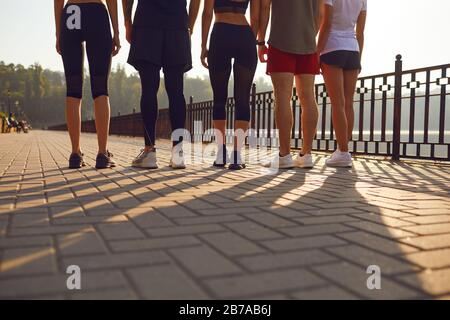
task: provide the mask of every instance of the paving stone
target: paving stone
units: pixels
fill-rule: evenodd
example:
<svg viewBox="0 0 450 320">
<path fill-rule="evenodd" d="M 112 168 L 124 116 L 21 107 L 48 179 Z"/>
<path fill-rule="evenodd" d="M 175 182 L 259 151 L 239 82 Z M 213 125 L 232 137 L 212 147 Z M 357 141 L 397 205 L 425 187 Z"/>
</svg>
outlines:
<svg viewBox="0 0 450 320">
<path fill-rule="evenodd" d="M 156 300 L 169 300 L 173 299 L 180 300 L 189 300 L 206 299 L 208 295 L 178 268 L 169 264 L 168 266 L 157 266 L 128 269 L 128 272 L 134 284 L 138 289 L 140 293 L 145 299 Z"/>
<path fill-rule="evenodd" d="M 147 209 L 141 210 L 132 209 L 126 213 L 134 222 L 137 225 L 141 228 L 152 228 L 169 227 L 174 225 L 172 222 L 161 214 L 151 209 Z"/>
<path fill-rule="evenodd" d="M 426 236 L 414 237 L 403 239 L 401 241 L 410 245 L 418 247 L 425 250 L 439 249 L 443 248 L 450 247 L 450 234 L 444 234 L 442 235 L 430 235 Z"/>
<path fill-rule="evenodd" d="M 242 217 L 237 215 L 227 215 L 223 216 L 213 216 L 203 217 L 181 218 L 177 218 L 173 220 L 178 224 L 183 225 L 211 224 L 214 223 L 220 223 L 238 221 L 244 221 L 246 220 Z"/>
<path fill-rule="evenodd" d="M 294 299 L 303 300 L 354 300 L 359 298 L 355 295 L 335 286 L 328 286 L 326 287 L 322 287 L 293 293 L 292 295 Z"/>
<path fill-rule="evenodd" d="M 295 269 L 297 270 L 286 270 L 231 277 L 223 279 L 215 279 L 206 281 L 207 286 L 221 299 L 228 299 L 243 298 L 254 295 L 281 292 L 288 290 L 298 290 L 324 284 L 323 280 L 322 280 L 307 270 Z"/>
<path fill-rule="evenodd" d="M 360 232 L 354 232 L 352 233 L 344 233 L 339 235 L 339 237 L 352 242 L 384 253 L 393 255 L 413 252 L 417 252 L 417 249 L 408 245 L 402 244 L 395 241 L 366 233 Z"/>
<path fill-rule="evenodd" d="M 98 224 L 98 228 L 105 239 L 110 240 L 115 240 L 136 239 L 145 238 L 145 235 L 134 225 L 130 222 L 122 222 L 118 223 Z"/>
<path fill-rule="evenodd" d="M 389 238 L 396 239 L 405 238 L 411 236 L 415 236 L 415 233 L 410 232 L 400 229 L 389 227 L 385 225 L 380 224 L 367 221 L 360 221 L 356 222 L 349 222 L 345 224 L 354 228 L 369 232 L 378 235 Z"/>
<path fill-rule="evenodd" d="M 152 237 L 172 236 L 187 235 L 198 235 L 206 233 L 217 232 L 223 231 L 225 229 L 219 225 L 215 224 L 202 224 L 204 225 L 184 226 L 179 226 L 163 228 L 158 228 L 146 229 L 147 234 Z"/>
<path fill-rule="evenodd" d="M 240 264 L 253 271 L 265 271 L 273 269 L 308 266 L 317 264 L 333 262 L 337 260 L 337 259 L 323 252 L 316 250 L 312 250 L 308 251 L 305 251 L 259 255 L 248 257 L 243 257 L 238 260 Z"/>
<path fill-rule="evenodd" d="M 17 214 L 12 216 L 12 220 L 11 224 L 12 228 L 25 227 L 33 227 L 48 226 L 49 224 L 49 219 L 47 214 L 43 213 L 42 214 L 38 213 L 33 213 L 35 214 Z"/>
<path fill-rule="evenodd" d="M 418 274 L 405 275 L 398 278 L 408 285 L 415 287 L 419 290 L 424 290 L 430 294 L 435 295 L 448 295 L 450 292 L 450 269 L 441 269 L 443 270 L 429 271 L 425 271 Z"/>
<path fill-rule="evenodd" d="M 56 267 L 55 252 L 53 248 L 49 246 L 44 247 L 7 249 L 5 250 L 0 263 L 0 278 L 15 275 L 45 274 L 57 272 Z"/>
<path fill-rule="evenodd" d="M 0 279 L 0 298 L 14 298 L 16 299 L 32 295 L 43 295 L 63 293 L 68 293 L 69 291 L 66 285 L 68 275 L 51 275 L 26 277 L 7 279 Z M 103 271 L 99 272 L 81 272 L 81 291 L 112 288 L 122 287 L 124 290 L 128 284 L 121 273 L 117 271 Z"/>
<path fill-rule="evenodd" d="M 348 243 L 333 236 L 327 235 L 322 235 L 320 236 L 314 236 L 297 238 L 287 239 L 268 241 L 262 242 L 265 246 L 272 250 L 279 251 L 285 251 L 301 249 L 306 249 L 326 247 L 333 246 L 344 245 Z"/>
<path fill-rule="evenodd" d="M 406 261 L 414 263 L 424 268 L 429 268 L 434 269 L 446 267 L 450 267 L 450 248 L 443 249 L 428 251 L 422 251 L 405 255 L 404 257 Z"/>
<path fill-rule="evenodd" d="M 353 231 L 354 229 L 351 228 L 342 224 L 326 224 L 322 225 L 316 225 L 300 226 L 296 227 L 279 229 L 279 231 L 292 237 L 294 237 L 320 235 L 332 234 L 337 233 Z"/>
<path fill-rule="evenodd" d="M 404 261 L 396 259 L 380 253 L 375 252 L 371 250 L 355 245 L 351 245 L 349 246 L 345 246 L 327 249 L 328 252 L 341 258 L 347 261 L 350 261 L 363 267 L 367 267 L 371 265 L 376 265 L 380 267 L 383 274 L 390 275 L 395 275 L 395 274 L 411 272 L 420 270 L 419 268 L 412 266 Z"/>
<path fill-rule="evenodd" d="M 109 244 L 113 251 L 117 252 L 134 251 L 151 250 L 167 248 L 173 248 L 186 246 L 190 246 L 194 245 L 199 244 L 199 240 L 192 236 L 184 236 L 180 237 L 169 237 L 148 239 L 136 240 L 112 241 Z"/>
<path fill-rule="evenodd" d="M 217 233 L 201 235 L 200 237 L 225 254 L 229 256 L 235 256 L 253 254 L 265 252 L 262 248 L 250 241 L 240 236 L 230 232 L 226 232 L 224 233 Z"/>
<path fill-rule="evenodd" d="M 132 290 L 124 288 L 119 288 L 117 289 L 110 289 L 102 291 L 85 292 L 75 293 L 71 295 L 70 299 L 75 300 L 135 300 L 139 298 Z"/>
<path fill-rule="evenodd" d="M 241 269 L 229 260 L 212 249 L 205 246 L 201 246 L 195 247 L 173 249 L 169 251 L 177 260 L 181 264 L 193 274 L 198 277 L 219 276 L 224 276 L 242 273 Z"/>
<path fill-rule="evenodd" d="M 133 169 L 129 165 L 142 143 L 142 138 L 110 136 L 109 147 L 115 154 L 117 167 L 99 172 L 92 167 L 97 151 L 96 134 L 83 134 L 83 148 L 90 166 L 77 170 L 67 170 L 67 156 L 70 152 L 70 142 L 67 133 L 34 130 L 26 135 L 5 135 L 0 146 L 0 299 L 131 299 L 144 298 L 159 299 L 232 298 L 253 299 L 374 298 L 378 299 L 445 298 L 450 296 L 448 287 L 450 203 L 447 183 L 450 176 L 450 167 L 428 163 L 402 161 L 400 165 L 377 159 L 357 157 L 352 170 L 324 170 L 324 155 L 318 154 L 316 167 L 309 171 L 289 170 L 266 176 L 259 166 L 250 166 L 243 172 L 216 171 L 208 163 L 193 163 L 185 170 L 173 171 L 168 168 L 171 146 L 169 140 L 158 141 L 160 169 L 151 171 Z M 83 291 L 67 291 L 65 266 L 76 263 L 82 267 Z M 382 290 L 376 292 L 366 289 L 366 264 L 378 263 L 382 270 Z M 11 152 L 16 145 L 22 145 L 21 152 Z"/>
<path fill-rule="evenodd" d="M 41 227 L 19 228 L 15 228 L 11 229 L 10 234 L 12 236 L 24 236 L 45 235 L 53 235 L 73 233 L 80 232 L 91 232 L 95 230 L 89 226 L 77 226 L 71 225 L 69 226 L 57 226 Z"/>
<path fill-rule="evenodd" d="M 52 244 L 52 238 L 48 236 L 35 236 L 31 237 L 12 237 L 0 238 L 0 248 L 18 248 L 42 246 L 51 246 Z"/>
<path fill-rule="evenodd" d="M 152 265 L 157 264 L 166 263 L 170 261 L 169 257 L 165 253 L 158 251 L 151 252 L 138 252 L 113 254 L 109 254 L 82 256 L 63 258 L 63 265 L 66 267 L 70 265 L 78 265 L 83 270 L 110 269 Z"/>
<path fill-rule="evenodd" d="M 407 287 L 392 281 L 383 276 L 383 272 L 381 269 L 381 289 L 379 290 L 375 289 L 371 290 L 367 288 L 367 281 L 370 275 L 366 273 L 367 267 L 359 267 L 346 263 L 339 263 L 315 267 L 312 269 L 324 277 L 339 284 L 348 290 L 368 299 L 417 299 L 421 297 L 420 293 Z"/>
<path fill-rule="evenodd" d="M 66 235 L 60 235 L 56 237 L 57 241 L 58 249 L 61 255 L 66 256 L 75 255 L 98 254 L 102 254 L 107 252 L 107 249 L 97 233 L 91 232 L 82 232 Z"/>
<path fill-rule="evenodd" d="M 421 235 L 445 234 L 450 234 L 450 223 L 443 223 L 441 224 L 425 225 L 421 225 L 407 226 L 402 228 L 402 229 Z"/>
<path fill-rule="evenodd" d="M 248 221 L 242 221 L 244 222 L 227 223 L 226 226 L 241 235 L 249 239 L 254 240 L 264 240 L 281 238 L 284 236 L 280 233 L 275 231 L 256 223 Z"/>
</svg>

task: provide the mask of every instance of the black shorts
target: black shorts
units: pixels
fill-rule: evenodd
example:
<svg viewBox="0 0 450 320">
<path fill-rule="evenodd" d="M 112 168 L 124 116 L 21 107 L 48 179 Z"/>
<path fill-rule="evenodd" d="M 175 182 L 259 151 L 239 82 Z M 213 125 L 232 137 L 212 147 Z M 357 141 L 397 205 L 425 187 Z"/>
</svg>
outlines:
<svg viewBox="0 0 450 320">
<path fill-rule="evenodd" d="M 141 64 L 151 63 L 161 68 L 177 67 L 181 66 L 185 72 L 189 71 L 192 67 L 192 62 L 190 38 L 188 30 L 178 29 L 161 29 L 148 27 L 134 26 L 132 34 L 132 39 L 128 62 L 139 71 Z"/>
<path fill-rule="evenodd" d="M 324 54 L 320 56 L 320 62 L 329 65 L 339 67 L 345 70 L 361 70 L 361 62 L 360 53 L 356 51 L 339 50 Z"/>
</svg>

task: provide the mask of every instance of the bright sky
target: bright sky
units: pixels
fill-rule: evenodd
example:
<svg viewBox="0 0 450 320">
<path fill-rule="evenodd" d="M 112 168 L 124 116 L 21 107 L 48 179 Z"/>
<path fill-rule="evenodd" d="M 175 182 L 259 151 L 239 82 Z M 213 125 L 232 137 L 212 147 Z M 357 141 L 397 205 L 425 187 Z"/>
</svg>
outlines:
<svg viewBox="0 0 450 320">
<path fill-rule="evenodd" d="M 450 63 L 450 41 L 448 41 L 448 14 L 450 10 L 450 0 L 368 0 L 369 4 L 366 34 L 366 44 L 363 63 L 363 73 L 367 75 L 393 71 L 395 54 L 400 53 L 404 56 L 404 68 L 413 68 Z M 54 50 L 54 33 L 53 0 L 0 0 L 0 60 L 27 65 L 38 62 L 46 68 L 57 70 L 62 70 L 62 63 L 60 58 Z M 199 64 L 200 46 L 200 15 L 193 41 L 194 68 L 189 74 L 190 76 L 207 75 L 206 70 Z M 114 59 L 113 64 L 126 64 L 129 47 L 124 38 L 124 31 L 122 27 L 121 32 L 123 49 L 120 54 Z M 257 76 L 264 76 L 264 66 L 259 66 Z M 129 73 L 134 71 L 133 67 L 127 66 Z"/>
</svg>

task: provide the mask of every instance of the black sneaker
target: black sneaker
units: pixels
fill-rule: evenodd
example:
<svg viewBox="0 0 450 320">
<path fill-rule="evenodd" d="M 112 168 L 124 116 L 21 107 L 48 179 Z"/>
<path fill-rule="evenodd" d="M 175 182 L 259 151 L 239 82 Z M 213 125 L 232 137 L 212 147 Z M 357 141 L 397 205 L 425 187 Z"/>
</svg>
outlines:
<svg viewBox="0 0 450 320">
<path fill-rule="evenodd" d="M 106 154 L 100 153 L 97 155 L 96 162 L 96 169 L 100 169 L 111 168 L 116 166 L 116 163 L 112 160 L 113 154 L 112 154 L 108 151 L 107 150 Z"/>
<path fill-rule="evenodd" d="M 229 170 L 242 170 L 246 168 L 246 167 L 245 163 L 243 163 L 240 152 L 234 151 L 233 150 L 231 162 L 229 166 L 228 167 Z"/>
<path fill-rule="evenodd" d="M 80 154 L 76 153 L 72 153 L 70 156 L 69 161 L 69 169 L 79 169 L 82 167 L 86 166 L 86 165 L 83 158 L 84 155 L 82 153 Z"/>
</svg>

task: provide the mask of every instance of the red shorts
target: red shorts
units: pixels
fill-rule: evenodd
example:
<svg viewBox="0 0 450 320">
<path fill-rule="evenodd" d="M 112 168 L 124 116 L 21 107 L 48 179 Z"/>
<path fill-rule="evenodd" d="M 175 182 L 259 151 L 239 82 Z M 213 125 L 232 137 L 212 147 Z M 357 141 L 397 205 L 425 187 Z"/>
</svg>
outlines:
<svg viewBox="0 0 450 320">
<path fill-rule="evenodd" d="M 272 73 L 291 73 L 296 75 L 305 74 L 309 74 L 316 75 L 320 74 L 319 56 L 317 53 L 311 54 L 304 54 L 306 55 L 289 53 L 280 50 L 272 46 L 269 46 L 268 54 L 267 71 L 268 76 Z"/>
</svg>

